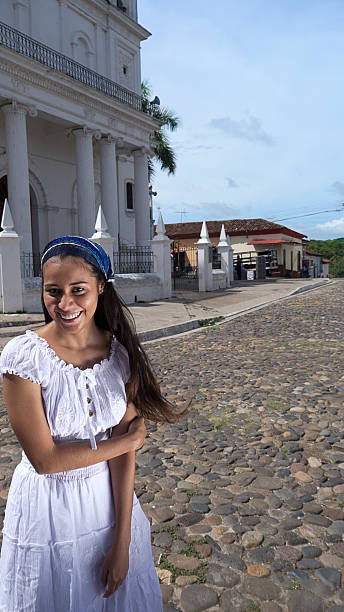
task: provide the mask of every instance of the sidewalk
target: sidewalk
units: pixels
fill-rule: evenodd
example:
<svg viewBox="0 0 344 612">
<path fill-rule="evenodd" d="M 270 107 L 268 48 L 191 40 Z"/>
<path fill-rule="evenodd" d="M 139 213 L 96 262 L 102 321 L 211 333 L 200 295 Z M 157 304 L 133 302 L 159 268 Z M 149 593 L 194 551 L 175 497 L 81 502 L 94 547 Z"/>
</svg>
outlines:
<svg viewBox="0 0 344 612">
<path fill-rule="evenodd" d="M 202 321 L 215 319 L 219 317 L 232 317 L 283 298 L 327 284 L 330 279 L 270 279 L 263 281 L 237 281 L 230 289 L 212 292 L 175 292 L 171 299 L 157 302 L 136 304 L 129 307 L 134 316 L 138 332 L 142 341 L 148 341 L 169 336 L 202 327 Z"/>
<path fill-rule="evenodd" d="M 254 309 L 299 292 L 305 291 L 332 282 L 327 279 L 270 279 L 263 281 L 238 281 L 229 289 L 221 291 L 201 293 L 195 292 L 176 292 L 171 299 L 154 302 L 139 303 L 129 307 L 135 319 L 138 332 L 142 341 L 148 341 L 199 328 L 205 320 L 213 320 L 219 317 L 232 317 L 249 310 Z M 6 337 L 24 332 L 24 328 L 34 327 L 44 322 L 42 314 L 24 314 L 0 315 L 0 322 L 1 336 Z M 11 331 L 7 328 L 16 327 Z"/>
</svg>

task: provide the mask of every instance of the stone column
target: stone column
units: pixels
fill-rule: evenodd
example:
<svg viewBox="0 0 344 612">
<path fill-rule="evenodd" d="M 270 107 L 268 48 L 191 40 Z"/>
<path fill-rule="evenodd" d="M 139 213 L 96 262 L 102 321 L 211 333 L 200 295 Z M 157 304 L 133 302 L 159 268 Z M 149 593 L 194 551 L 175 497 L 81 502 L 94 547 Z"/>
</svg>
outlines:
<svg viewBox="0 0 344 612">
<path fill-rule="evenodd" d="M 14 102 L 12 104 L 4 105 L 2 109 L 5 119 L 5 134 L 7 158 L 7 167 L 8 197 L 11 204 L 13 218 L 17 233 L 22 237 L 21 248 L 23 252 L 32 252 L 31 218 L 28 155 L 26 125 L 26 119 L 27 109 Z"/>
<path fill-rule="evenodd" d="M 230 251 L 231 247 L 229 246 L 225 232 L 224 225 L 222 224 L 221 232 L 220 236 L 220 240 L 218 244 L 217 249 L 220 255 L 221 259 L 221 269 L 225 272 L 226 278 L 226 288 L 230 287 Z"/>
<path fill-rule="evenodd" d="M 101 206 L 99 206 L 97 217 L 95 225 L 95 233 L 91 236 L 91 240 L 97 242 L 105 251 L 110 258 L 112 270 L 114 271 L 114 261 L 113 257 L 114 249 L 114 239 L 108 232 L 107 221 Z"/>
<path fill-rule="evenodd" d="M 133 151 L 134 161 L 134 200 L 135 220 L 136 242 L 137 246 L 150 246 L 150 221 L 149 198 L 148 171 L 148 158 L 146 149 L 144 148 Z"/>
<path fill-rule="evenodd" d="M 68 18 L 67 13 L 66 0 L 58 0 L 59 8 L 59 39 L 60 49 L 61 53 L 68 55 L 69 51 L 70 51 L 69 46 L 69 42 L 68 38 L 64 34 L 66 30 L 67 26 L 67 20 Z"/>
<path fill-rule="evenodd" d="M 20 30 L 26 32 L 28 31 L 28 4 L 27 0 L 14 0 L 13 4 L 15 21 L 15 27 Z"/>
<path fill-rule="evenodd" d="M 199 292 L 212 291 L 212 265 L 209 255 L 209 250 L 212 246 L 207 229 L 206 223 L 204 220 L 201 231 L 200 238 L 196 244 L 198 248 L 198 264 L 199 286 Z"/>
<path fill-rule="evenodd" d="M 230 280 L 230 284 L 233 284 L 234 280 L 234 252 L 232 247 L 231 244 L 229 235 L 226 236 L 227 243 L 229 247 L 229 264 Z"/>
<path fill-rule="evenodd" d="M 95 197 L 94 174 L 92 131 L 86 127 L 74 129 L 73 132 L 75 139 L 76 161 L 77 197 L 78 205 L 78 231 L 80 236 L 87 237 L 93 234 L 95 219 Z"/>
<path fill-rule="evenodd" d="M 116 147 L 115 140 L 109 135 L 99 140 L 100 158 L 101 186 L 101 201 L 102 209 L 106 219 L 109 233 L 115 240 L 114 250 L 118 251 L 119 218 L 118 201 L 117 169 L 116 156 Z"/>
<path fill-rule="evenodd" d="M 172 294 L 171 267 L 171 246 L 170 248 L 171 241 L 165 233 L 165 226 L 160 211 L 157 226 L 157 233 L 151 242 L 151 247 L 153 252 L 154 262 L 154 272 L 159 276 L 162 285 L 160 299 L 170 298 Z"/>
<path fill-rule="evenodd" d="M 5 201 L 1 223 L 3 229 L 0 233 L 0 282 L 2 313 L 13 313 L 23 310 L 23 300 L 20 259 L 20 243 L 21 239 L 14 229 L 14 225 L 7 199 Z"/>
</svg>

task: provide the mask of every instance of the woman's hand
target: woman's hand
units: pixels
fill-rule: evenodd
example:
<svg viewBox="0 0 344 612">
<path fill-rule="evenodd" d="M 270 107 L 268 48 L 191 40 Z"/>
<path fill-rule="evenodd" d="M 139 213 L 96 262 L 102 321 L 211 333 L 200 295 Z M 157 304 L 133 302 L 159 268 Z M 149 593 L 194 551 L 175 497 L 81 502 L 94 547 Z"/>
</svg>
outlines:
<svg viewBox="0 0 344 612">
<path fill-rule="evenodd" d="M 134 437 L 135 443 L 135 450 L 139 450 L 142 446 L 147 433 L 143 417 L 136 417 L 130 424 L 128 429 L 128 433 Z"/>
<path fill-rule="evenodd" d="M 125 579 L 129 568 L 129 544 L 125 543 L 119 543 L 115 542 L 109 550 L 105 558 L 102 571 L 102 583 L 106 591 L 103 598 L 109 598 L 119 587 Z"/>
</svg>

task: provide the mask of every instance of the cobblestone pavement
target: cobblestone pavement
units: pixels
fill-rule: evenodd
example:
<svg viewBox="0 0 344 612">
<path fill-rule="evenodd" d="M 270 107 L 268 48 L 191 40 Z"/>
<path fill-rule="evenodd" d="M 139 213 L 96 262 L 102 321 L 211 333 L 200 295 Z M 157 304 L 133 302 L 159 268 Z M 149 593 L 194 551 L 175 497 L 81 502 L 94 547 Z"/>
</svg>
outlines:
<svg viewBox="0 0 344 612">
<path fill-rule="evenodd" d="M 181 406 L 194 394 L 194 400 L 188 418 L 174 425 L 151 426 L 144 447 L 137 454 L 136 490 L 143 508 L 152 523 L 153 551 L 164 597 L 164 612 L 226 611 L 231 612 L 344 612 L 344 369 L 344 324 L 343 319 L 344 281 L 279 303 L 259 311 L 202 331 L 147 345 L 147 349 L 164 391 L 171 400 Z M 1 447 L 0 460 L 0 503 L 2 514 L 13 468 L 19 459 L 19 451 L 2 406 L 0 420 Z"/>
</svg>

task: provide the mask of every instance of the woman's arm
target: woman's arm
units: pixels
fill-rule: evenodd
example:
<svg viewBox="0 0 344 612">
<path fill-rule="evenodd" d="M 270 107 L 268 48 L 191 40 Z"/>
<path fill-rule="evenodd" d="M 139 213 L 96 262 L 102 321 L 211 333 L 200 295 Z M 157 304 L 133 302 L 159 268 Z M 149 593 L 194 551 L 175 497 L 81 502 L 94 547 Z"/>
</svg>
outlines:
<svg viewBox="0 0 344 612">
<path fill-rule="evenodd" d="M 108 597 L 118 588 L 125 578 L 129 567 L 129 548 L 131 536 L 131 522 L 134 487 L 135 461 L 135 451 L 130 451 L 109 461 L 115 510 L 115 523 L 114 542 L 105 559 L 102 578 L 104 587 L 107 582 L 107 589 L 104 596 Z M 133 403 L 129 403 L 125 415 L 119 424 L 112 430 L 112 439 L 120 439 L 137 416 L 137 411 Z"/>
<path fill-rule="evenodd" d="M 122 455 L 114 458 L 109 461 L 115 510 L 116 526 L 115 535 L 115 539 L 121 538 L 130 544 L 131 517 L 134 487 L 135 461 L 135 449 Z M 125 415 L 119 424 L 113 428 L 112 435 L 112 439 L 120 439 L 127 431 L 132 421 L 138 416 L 136 408 L 133 403 L 129 403 Z"/>
<path fill-rule="evenodd" d="M 120 435 L 98 443 L 98 450 L 92 450 L 88 441 L 57 444 L 53 441 L 44 411 L 40 385 L 11 374 L 3 374 L 3 388 L 5 400 L 10 421 L 18 440 L 31 463 L 39 474 L 44 474 L 70 470 L 89 466 L 129 452 L 133 452 L 142 446 L 146 432 L 143 419 L 138 419 L 132 426 L 130 432 L 124 431 Z"/>
</svg>

